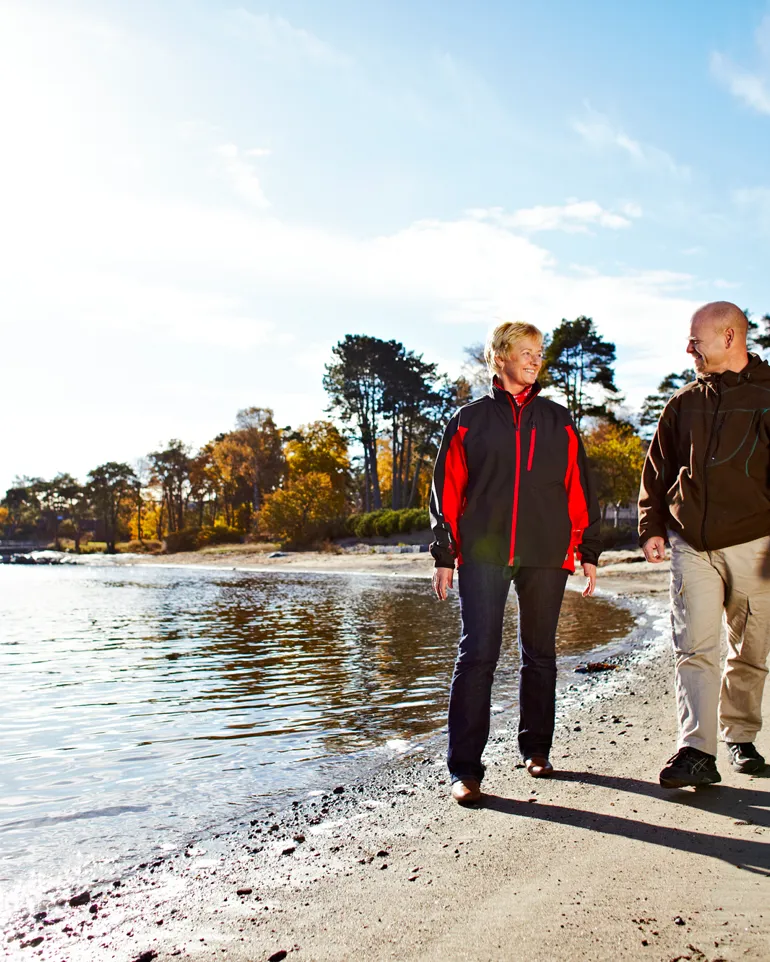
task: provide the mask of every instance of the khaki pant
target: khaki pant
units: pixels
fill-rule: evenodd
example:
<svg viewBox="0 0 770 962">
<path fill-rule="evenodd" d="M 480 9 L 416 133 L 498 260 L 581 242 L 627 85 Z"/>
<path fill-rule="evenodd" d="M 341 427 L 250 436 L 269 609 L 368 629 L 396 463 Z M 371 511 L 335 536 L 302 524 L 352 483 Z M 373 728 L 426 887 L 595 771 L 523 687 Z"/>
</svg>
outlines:
<svg viewBox="0 0 770 962">
<path fill-rule="evenodd" d="M 679 726 L 679 747 L 689 746 L 717 755 L 717 725 L 722 739 L 731 742 L 753 742 L 761 726 L 761 704 L 770 650 L 770 537 L 709 552 L 697 551 L 676 534 L 670 532 L 671 556 L 671 611 L 675 660 L 675 681 Z M 727 657 L 724 672 L 720 672 L 720 636 L 723 619 L 726 627 Z"/>
</svg>

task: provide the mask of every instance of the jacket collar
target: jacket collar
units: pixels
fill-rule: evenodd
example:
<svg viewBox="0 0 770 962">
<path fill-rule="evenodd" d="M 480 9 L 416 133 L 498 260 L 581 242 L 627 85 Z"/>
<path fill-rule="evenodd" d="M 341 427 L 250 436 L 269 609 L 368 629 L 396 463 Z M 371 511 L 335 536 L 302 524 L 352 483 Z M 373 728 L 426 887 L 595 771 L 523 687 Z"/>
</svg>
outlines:
<svg viewBox="0 0 770 962">
<path fill-rule="evenodd" d="M 495 400 L 506 404 L 510 403 L 508 399 L 513 399 L 514 395 L 510 394 L 502 385 L 496 374 L 489 389 L 489 396 Z M 535 381 L 524 404 L 529 404 L 540 392 L 542 388 L 539 382 Z"/>
<path fill-rule="evenodd" d="M 749 353 L 747 365 L 739 372 L 727 371 L 721 373 L 697 375 L 697 380 L 703 383 L 708 388 L 718 390 L 720 386 L 729 387 L 734 387 L 746 382 L 756 379 L 765 380 L 768 367 L 767 362 L 763 361 L 760 356 L 754 353 Z"/>
</svg>

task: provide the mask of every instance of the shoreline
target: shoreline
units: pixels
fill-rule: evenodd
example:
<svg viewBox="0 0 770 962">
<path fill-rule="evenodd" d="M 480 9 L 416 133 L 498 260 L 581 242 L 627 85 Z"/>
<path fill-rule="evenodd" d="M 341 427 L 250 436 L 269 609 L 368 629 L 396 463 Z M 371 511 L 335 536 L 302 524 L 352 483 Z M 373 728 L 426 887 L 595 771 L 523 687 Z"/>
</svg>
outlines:
<svg viewBox="0 0 770 962">
<path fill-rule="evenodd" d="M 5 931 L 5 950 L 15 957 L 78 960 L 171 958 L 214 959 L 439 959 L 469 953 L 473 959 L 768 959 L 770 912 L 766 911 L 770 857 L 767 836 L 770 781 L 732 774 L 720 755 L 723 785 L 705 792 L 667 792 L 657 786 L 657 770 L 674 749 L 675 727 L 666 603 L 667 572 L 610 558 L 600 573 L 601 594 L 633 609 L 638 622 L 628 638 L 600 649 L 623 667 L 599 676 L 562 673 L 553 759 L 559 771 L 552 780 L 533 780 L 518 766 L 512 712 L 493 715 L 483 807 L 463 810 L 449 800 L 441 734 L 434 734 L 405 755 L 382 764 L 354 782 L 305 798 L 176 854 L 155 859 L 91 895 L 88 904 L 41 906 L 47 917 L 19 919 Z M 363 573 L 401 574 L 386 557 L 379 572 L 370 561 Z M 415 576 L 430 577 L 429 560 Z M 296 563 L 267 567 L 300 570 Z"/>
<path fill-rule="evenodd" d="M 172 554 L 121 554 L 111 555 L 89 554 L 77 555 L 59 553 L 63 564 L 90 566 L 137 566 L 152 565 L 166 567 L 220 569 L 255 572 L 288 571 L 300 573 L 315 573 L 319 572 L 430 578 L 433 570 L 433 559 L 427 551 L 398 552 L 396 545 L 390 552 L 387 545 L 362 545 L 355 549 L 342 549 L 338 551 L 300 551 L 284 552 L 264 550 L 261 546 L 240 545 L 236 546 L 222 546 Z M 598 572 L 598 589 L 607 596 L 667 593 L 669 561 L 652 567 L 645 562 L 640 548 L 603 551 Z M 568 587 L 573 587 L 583 579 L 580 568 L 568 581 Z"/>
</svg>

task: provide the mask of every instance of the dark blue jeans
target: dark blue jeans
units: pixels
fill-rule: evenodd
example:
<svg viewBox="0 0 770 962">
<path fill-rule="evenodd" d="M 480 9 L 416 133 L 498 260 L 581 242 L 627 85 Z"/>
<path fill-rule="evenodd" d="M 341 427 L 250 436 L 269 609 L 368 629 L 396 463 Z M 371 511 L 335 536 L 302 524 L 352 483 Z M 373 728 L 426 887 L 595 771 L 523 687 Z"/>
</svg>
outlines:
<svg viewBox="0 0 770 962">
<path fill-rule="evenodd" d="M 462 631 L 450 692 L 448 726 L 449 740 L 447 762 L 452 779 L 482 780 L 485 770 L 481 760 L 489 736 L 491 691 L 502 642 L 504 612 L 511 581 L 514 585 L 518 602 L 518 639 L 521 661 L 519 694 L 520 714 L 518 740 L 522 757 L 550 754 L 554 728 L 556 678 L 555 635 L 568 574 L 565 569 L 525 567 L 518 568 L 482 563 L 464 563 L 458 573 Z"/>
</svg>

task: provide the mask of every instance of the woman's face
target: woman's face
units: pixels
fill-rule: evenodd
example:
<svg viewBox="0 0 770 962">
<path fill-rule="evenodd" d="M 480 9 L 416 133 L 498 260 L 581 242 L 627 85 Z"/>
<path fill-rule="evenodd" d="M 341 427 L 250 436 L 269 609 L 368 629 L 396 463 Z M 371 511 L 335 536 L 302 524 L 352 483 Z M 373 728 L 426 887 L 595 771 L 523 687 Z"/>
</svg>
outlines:
<svg viewBox="0 0 770 962">
<path fill-rule="evenodd" d="M 543 363 L 542 342 L 535 338 L 528 337 L 522 339 L 515 343 L 507 359 L 498 358 L 499 363 L 498 368 L 500 377 L 523 387 L 533 384 L 536 380 Z"/>
</svg>

